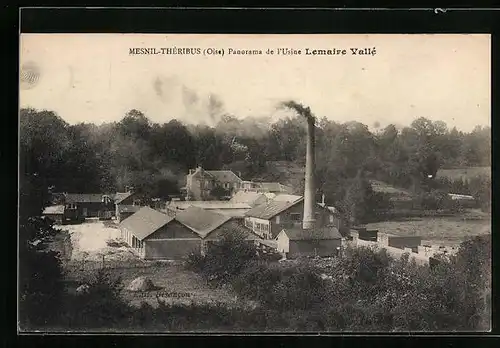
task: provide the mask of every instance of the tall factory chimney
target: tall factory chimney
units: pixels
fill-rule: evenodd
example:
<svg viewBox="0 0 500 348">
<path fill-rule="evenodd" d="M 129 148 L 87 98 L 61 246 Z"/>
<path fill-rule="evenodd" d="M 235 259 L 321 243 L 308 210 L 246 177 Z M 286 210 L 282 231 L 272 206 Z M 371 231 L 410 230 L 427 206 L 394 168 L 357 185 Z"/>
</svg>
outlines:
<svg viewBox="0 0 500 348">
<path fill-rule="evenodd" d="M 311 116 L 307 118 L 307 141 L 306 158 L 305 179 L 304 202 L 303 222 L 302 225 L 304 230 L 308 230 L 314 228 L 315 224 L 315 152 L 315 119 Z"/>
<path fill-rule="evenodd" d="M 315 167 L 315 117 L 312 115 L 309 107 L 305 107 L 301 104 L 294 101 L 286 101 L 280 105 L 286 108 L 291 109 L 301 116 L 306 118 L 307 124 L 307 141 L 306 160 L 305 179 L 304 206 L 302 226 L 303 230 L 312 230 L 315 226 Z"/>
</svg>

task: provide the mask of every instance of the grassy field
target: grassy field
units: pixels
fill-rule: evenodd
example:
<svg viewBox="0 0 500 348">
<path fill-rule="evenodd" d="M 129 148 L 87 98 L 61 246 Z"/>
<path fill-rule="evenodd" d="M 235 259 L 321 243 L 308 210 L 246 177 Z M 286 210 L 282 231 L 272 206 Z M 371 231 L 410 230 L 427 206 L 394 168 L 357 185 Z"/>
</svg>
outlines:
<svg viewBox="0 0 500 348">
<path fill-rule="evenodd" d="M 139 306 L 143 301 L 153 306 L 158 306 L 157 296 L 166 303 L 186 304 L 193 303 L 210 303 L 221 302 L 230 305 L 239 305 L 241 303 L 229 289 L 218 289 L 209 287 L 205 280 L 195 273 L 185 269 L 184 265 L 180 262 L 163 262 L 159 261 L 153 262 L 135 262 L 131 260 L 125 264 L 109 263 L 104 263 L 106 272 L 112 279 L 120 278 L 123 288 L 121 294 L 124 299 L 132 305 Z M 102 267 L 102 263 L 94 261 L 90 261 L 82 268 L 77 264 L 74 263 L 67 268 L 67 278 L 71 288 L 75 288 L 85 281 L 85 279 L 95 271 Z M 127 286 L 135 279 L 142 276 L 152 279 L 155 289 L 147 292 L 134 292 L 127 290 Z"/>
<path fill-rule="evenodd" d="M 491 167 L 468 167 L 470 168 L 454 169 L 440 169 L 437 173 L 437 177 L 446 177 L 452 180 L 463 178 L 461 179 L 470 179 L 477 176 L 482 175 L 486 175 L 491 177 Z"/>
<path fill-rule="evenodd" d="M 429 217 L 402 219 L 367 224 L 367 228 L 372 229 L 377 229 L 381 232 L 391 234 L 402 236 L 421 236 L 423 240 L 423 244 L 458 244 L 466 238 L 488 233 L 491 233 L 491 220 L 487 219 L 467 219 L 457 216 L 450 216 L 448 217 Z"/>
</svg>

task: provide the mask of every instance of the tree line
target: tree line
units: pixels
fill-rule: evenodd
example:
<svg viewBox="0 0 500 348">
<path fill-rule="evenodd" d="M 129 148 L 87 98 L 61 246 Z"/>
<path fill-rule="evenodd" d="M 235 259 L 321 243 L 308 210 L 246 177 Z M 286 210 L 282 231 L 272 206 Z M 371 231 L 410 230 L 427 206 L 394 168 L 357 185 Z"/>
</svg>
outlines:
<svg viewBox="0 0 500 348">
<path fill-rule="evenodd" d="M 69 124 L 53 111 L 29 109 L 22 109 L 20 114 L 21 172 L 26 182 L 39 181 L 45 186 L 59 192 L 108 192 L 124 190 L 129 185 L 148 197 L 165 197 L 178 193 L 188 170 L 201 164 L 205 169 L 236 168 L 246 180 L 264 175 L 268 161 L 288 161 L 300 166 L 305 166 L 306 120 L 296 113 L 273 122 L 265 118 L 250 118 L 240 119 L 224 112 L 223 105 L 219 102 L 214 110 L 220 117 L 215 126 L 186 124 L 175 119 L 165 123 L 153 123 L 139 110 L 130 110 L 120 121 L 98 125 L 90 123 Z M 381 197 L 370 198 L 370 187 L 365 183 L 369 179 L 377 179 L 392 185 L 420 192 L 440 188 L 458 187 L 456 183 L 435 180 L 438 168 L 489 166 L 491 159 L 491 128 L 478 126 L 468 133 L 449 128 L 444 122 L 420 118 L 400 130 L 394 125 L 372 130 L 365 124 L 358 122 L 339 123 L 324 117 L 317 118 L 316 135 L 316 174 L 318 195 L 325 194 L 327 203 L 334 204 L 374 200 L 379 203 Z M 470 192 L 469 188 L 463 188 L 460 193 Z"/>
</svg>

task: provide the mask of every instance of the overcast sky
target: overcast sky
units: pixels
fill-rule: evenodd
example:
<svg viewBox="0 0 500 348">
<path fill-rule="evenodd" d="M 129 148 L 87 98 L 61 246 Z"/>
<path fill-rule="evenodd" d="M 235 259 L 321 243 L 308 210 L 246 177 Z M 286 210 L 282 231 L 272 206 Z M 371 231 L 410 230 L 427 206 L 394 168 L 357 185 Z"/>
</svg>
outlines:
<svg viewBox="0 0 500 348">
<path fill-rule="evenodd" d="M 281 115 L 275 111 L 275 106 L 280 100 L 293 98 L 309 105 L 316 116 L 329 118 L 341 122 L 356 120 L 371 126 L 378 122 L 382 127 L 390 123 L 404 126 L 421 116 L 436 120 L 443 120 L 450 126 L 469 132 L 475 125 L 490 125 L 490 35 L 217 35 L 59 34 L 23 34 L 21 38 L 21 65 L 30 62 L 35 64 L 41 73 L 38 83 L 34 88 L 20 91 L 20 106 L 54 110 L 69 123 L 88 122 L 100 123 L 120 120 L 129 109 L 139 109 L 154 122 L 166 122 L 173 118 L 197 123 L 208 119 L 206 105 L 210 93 L 217 95 L 223 101 L 226 111 L 240 117 Z M 229 49 L 275 49 L 279 47 L 298 49 L 346 49 L 348 54 L 344 56 L 329 56 L 227 55 Z M 129 48 L 134 47 L 175 47 L 224 48 L 226 56 L 180 55 L 129 55 Z M 376 47 L 376 56 L 353 56 L 349 54 L 350 47 Z"/>
</svg>

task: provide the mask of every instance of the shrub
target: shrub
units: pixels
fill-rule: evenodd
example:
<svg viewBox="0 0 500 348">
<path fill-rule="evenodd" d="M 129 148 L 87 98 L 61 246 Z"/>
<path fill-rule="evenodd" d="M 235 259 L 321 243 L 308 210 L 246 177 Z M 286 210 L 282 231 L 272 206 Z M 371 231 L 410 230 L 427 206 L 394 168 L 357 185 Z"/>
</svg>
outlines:
<svg viewBox="0 0 500 348">
<path fill-rule="evenodd" d="M 48 245 L 57 232 L 48 221 L 38 218 L 20 216 L 19 223 L 19 317 L 21 330 L 41 329 L 55 325 L 60 315 L 60 300 L 64 292 L 64 286 L 62 280 L 62 270 L 60 256 L 58 252 L 48 250 Z"/>
<path fill-rule="evenodd" d="M 205 264 L 205 257 L 199 253 L 192 251 L 188 256 L 186 262 L 187 269 L 191 270 L 195 272 L 200 273 L 203 271 Z"/>
<path fill-rule="evenodd" d="M 73 295 L 68 297 L 66 303 L 66 312 L 65 317 L 66 325 L 71 328 L 82 329 L 107 328 L 120 327 L 130 314 L 130 308 L 127 302 L 122 299 L 120 293 L 122 289 L 121 281 L 119 278 L 113 279 L 103 270 L 99 270 L 89 279 L 85 282 L 90 286 L 88 292 L 80 295 Z"/>
<path fill-rule="evenodd" d="M 218 241 L 210 243 L 204 256 L 198 256 L 191 254 L 188 259 L 188 268 L 192 269 L 202 274 L 205 278 L 218 284 L 229 282 L 231 278 L 240 273 L 244 267 L 257 258 L 257 251 L 254 245 L 245 239 L 246 235 L 243 231 L 236 230 L 232 231 L 222 231 L 222 238 Z"/>
<path fill-rule="evenodd" d="M 453 207 L 453 203 L 451 199 L 447 193 L 443 191 L 434 190 L 429 192 L 424 192 L 419 195 L 417 199 L 418 204 L 420 205 L 421 209 L 428 210 L 433 210 L 450 209 Z"/>
</svg>

